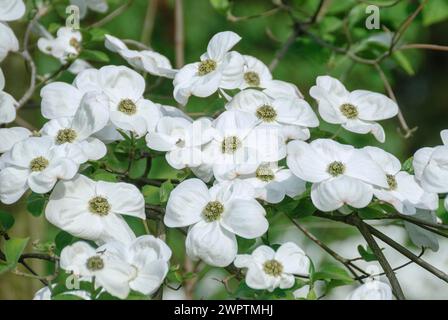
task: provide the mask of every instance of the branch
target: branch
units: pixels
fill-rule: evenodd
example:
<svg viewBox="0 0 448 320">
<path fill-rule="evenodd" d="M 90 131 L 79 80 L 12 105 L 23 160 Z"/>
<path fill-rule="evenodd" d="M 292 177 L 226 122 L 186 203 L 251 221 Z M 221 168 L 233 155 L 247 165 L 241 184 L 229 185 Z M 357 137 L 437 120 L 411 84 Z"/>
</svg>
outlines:
<svg viewBox="0 0 448 320">
<path fill-rule="evenodd" d="M 126 11 L 133 3 L 133 0 L 129 0 L 128 2 L 121 6 L 116 9 L 102 19 L 90 25 L 87 29 L 96 28 L 100 27 L 109 22 Z"/>
<path fill-rule="evenodd" d="M 144 24 L 141 37 L 141 42 L 146 45 L 149 45 L 151 41 L 152 34 L 154 29 L 155 19 L 156 14 L 159 0 L 148 0 L 147 9 L 145 17 Z"/>
<path fill-rule="evenodd" d="M 282 46 L 277 52 L 274 58 L 271 62 L 269 66 L 269 70 L 272 72 L 277 66 L 281 59 L 283 59 L 289 49 L 296 39 L 301 33 L 301 29 L 298 24 L 296 24 L 291 34 L 287 39 Z"/>
<path fill-rule="evenodd" d="M 413 44 L 408 44 L 400 46 L 397 50 L 402 51 L 400 50 L 417 49 L 423 49 L 441 51 L 448 51 L 448 46 L 439 45 L 431 44 L 424 44 L 417 43 Z"/>
<path fill-rule="evenodd" d="M 184 56 L 184 28 L 183 5 L 183 0 L 175 0 L 175 51 L 176 67 L 179 68 L 183 67 L 185 63 Z"/>
</svg>

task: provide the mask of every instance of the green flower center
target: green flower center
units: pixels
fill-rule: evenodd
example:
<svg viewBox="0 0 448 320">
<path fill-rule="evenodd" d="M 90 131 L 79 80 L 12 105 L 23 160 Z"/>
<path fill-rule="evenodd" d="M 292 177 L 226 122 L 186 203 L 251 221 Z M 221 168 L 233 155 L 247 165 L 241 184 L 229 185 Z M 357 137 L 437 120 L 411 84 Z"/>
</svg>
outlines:
<svg viewBox="0 0 448 320">
<path fill-rule="evenodd" d="M 387 182 L 389 186 L 390 191 L 391 190 L 395 190 L 397 187 L 397 182 L 394 175 L 386 174 Z"/>
<path fill-rule="evenodd" d="M 217 65 L 217 64 L 214 60 L 208 59 L 207 60 L 201 61 L 198 68 L 198 74 L 201 76 L 205 75 L 215 70 Z"/>
<path fill-rule="evenodd" d="M 273 171 L 269 166 L 265 165 L 262 165 L 258 167 L 255 174 L 258 179 L 265 182 L 269 182 L 273 180 L 275 177 L 275 175 Z"/>
<path fill-rule="evenodd" d="M 96 271 L 100 270 L 104 268 L 104 262 L 102 258 L 100 256 L 96 255 L 91 257 L 87 260 L 86 265 L 87 269 L 91 271 Z"/>
<path fill-rule="evenodd" d="M 203 211 L 203 215 L 206 221 L 209 222 L 215 221 L 219 219 L 224 211 L 224 206 L 218 201 L 210 201 L 205 207 Z"/>
<path fill-rule="evenodd" d="M 354 105 L 347 103 L 340 105 L 340 110 L 344 116 L 348 118 L 349 119 L 354 119 L 358 117 L 358 110 Z"/>
<path fill-rule="evenodd" d="M 70 46 L 71 46 L 78 52 L 80 52 L 81 48 L 81 45 L 79 41 L 75 38 L 71 38 L 69 42 Z"/>
<path fill-rule="evenodd" d="M 258 87 L 260 84 L 260 80 L 259 75 L 255 72 L 249 71 L 244 74 L 244 79 L 247 84 L 252 87 Z"/>
<path fill-rule="evenodd" d="M 33 130 L 31 134 L 31 137 L 41 137 L 42 135 L 39 131 L 35 130 Z"/>
<path fill-rule="evenodd" d="M 110 211 L 111 207 L 107 199 L 103 197 L 99 196 L 97 196 L 93 198 L 88 202 L 89 210 L 91 213 L 103 216 L 107 215 Z"/>
<path fill-rule="evenodd" d="M 256 110 L 256 116 L 261 120 L 265 122 L 272 122 L 276 120 L 277 114 L 276 110 L 272 107 L 268 105 L 263 105 Z"/>
<path fill-rule="evenodd" d="M 137 107 L 135 103 L 132 100 L 128 99 L 124 99 L 122 100 L 121 100 L 118 106 L 118 111 L 128 115 L 134 115 L 137 111 Z"/>
<path fill-rule="evenodd" d="M 49 163 L 49 161 L 45 158 L 41 156 L 35 158 L 30 162 L 30 166 L 29 167 L 31 171 L 36 172 L 40 172 L 44 170 L 48 167 Z"/>
<path fill-rule="evenodd" d="M 278 277 L 282 274 L 283 270 L 283 265 L 279 262 L 277 260 L 273 259 L 274 260 L 269 260 L 264 263 L 263 268 L 264 272 L 269 275 L 276 277 Z"/>
<path fill-rule="evenodd" d="M 61 145 L 59 144 L 69 143 L 73 143 L 77 137 L 77 135 L 76 131 L 70 128 L 65 128 L 67 129 L 63 129 L 59 130 L 56 136 L 56 144 Z"/>
<path fill-rule="evenodd" d="M 345 171 L 345 167 L 343 163 L 338 161 L 333 161 L 328 167 L 327 172 L 331 175 L 335 177 L 340 175 L 344 173 Z"/>
<path fill-rule="evenodd" d="M 235 136 L 229 136 L 231 137 L 226 137 L 222 142 L 221 149 L 222 153 L 231 154 L 235 153 L 236 150 L 241 147 L 241 143 L 242 144 L 239 138 Z"/>
</svg>

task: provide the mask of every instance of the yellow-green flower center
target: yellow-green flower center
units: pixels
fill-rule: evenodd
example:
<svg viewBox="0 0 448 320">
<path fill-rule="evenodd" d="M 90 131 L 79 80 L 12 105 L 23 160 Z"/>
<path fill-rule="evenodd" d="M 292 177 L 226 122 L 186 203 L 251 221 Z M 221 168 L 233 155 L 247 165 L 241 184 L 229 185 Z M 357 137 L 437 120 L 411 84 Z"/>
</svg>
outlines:
<svg viewBox="0 0 448 320">
<path fill-rule="evenodd" d="M 252 87 L 258 87 L 260 84 L 260 80 L 259 75 L 255 72 L 249 71 L 244 74 L 244 79 L 247 84 Z"/>
<path fill-rule="evenodd" d="M 335 177 L 340 175 L 344 173 L 345 171 L 345 167 L 343 163 L 338 161 L 333 161 L 328 167 L 327 172 L 331 175 Z"/>
<path fill-rule="evenodd" d="M 354 119 L 358 117 L 358 110 L 354 105 L 347 103 L 340 105 L 340 110 L 344 116 L 348 118 L 349 119 Z"/>
<path fill-rule="evenodd" d="M 79 41 L 75 38 L 71 38 L 69 42 L 70 46 L 71 46 L 79 53 L 81 50 L 81 45 Z"/>
<path fill-rule="evenodd" d="M 89 210 L 91 213 L 103 216 L 107 215 L 110 211 L 111 207 L 107 199 L 103 197 L 99 196 L 95 196 L 97 197 L 92 198 L 88 203 Z"/>
<path fill-rule="evenodd" d="M 201 76 L 205 75 L 215 70 L 217 65 L 217 64 L 214 60 L 208 59 L 207 60 L 201 61 L 198 67 L 198 74 Z"/>
<path fill-rule="evenodd" d="M 36 172 L 40 172 L 44 170 L 48 167 L 49 163 L 49 161 L 45 158 L 41 156 L 35 158 L 30 162 L 30 166 L 29 167 L 31 171 Z"/>
<path fill-rule="evenodd" d="M 104 262 L 102 258 L 100 256 L 96 255 L 91 257 L 87 260 L 86 265 L 87 269 L 91 271 L 96 271 L 100 270 L 104 268 Z"/>
<path fill-rule="evenodd" d="M 397 187 L 397 182 L 394 175 L 386 174 L 387 182 L 389 186 L 390 191 L 391 190 L 395 190 Z"/>
<path fill-rule="evenodd" d="M 272 169 L 267 165 L 262 165 L 257 168 L 256 173 L 255 173 L 257 178 L 261 180 L 261 181 L 268 182 L 272 181 L 275 177 L 275 175 Z"/>
<path fill-rule="evenodd" d="M 222 142 L 221 149 L 222 153 L 231 154 L 235 153 L 236 150 L 241 147 L 242 144 L 239 138 L 235 136 L 229 136 L 231 137 L 226 137 Z"/>
<path fill-rule="evenodd" d="M 137 107 L 135 103 L 130 99 L 125 99 L 121 100 L 118 106 L 118 111 L 128 115 L 134 115 L 137 111 Z"/>
<path fill-rule="evenodd" d="M 203 211 L 203 215 L 206 221 L 209 222 L 215 221 L 219 219 L 224 211 L 224 206 L 218 201 L 211 201 L 209 202 L 208 202 Z"/>
<path fill-rule="evenodd" d="M 277 113 L 275 109 L 271 106 L 267 105 L 263 105 L 256 110 L 256 116 L 261 120 L 265 122 L 271 122 L 275 121 L 277 117 Z"/>
<path fill-rule="evenodd" d="M 31 137 L 41 137 L 42 135 L 39 131 L 35 130 L 33 130 L 31 134 Z"/>
<path fill-rule="evenodd" d="M 59 130 L 56 136 L 56 144 L 61 145 L 59 144 L 69 143 L 73 143 L 77 137 L 77 135 L 76 131 L 70 128 L 65 128 L 67 129 L 63 129 Z"/>
<path fill-rule="evenodd" d="M 269 260 L 264 263 L 263 268 L 264 272 L 269 275 L 276 277 L 280 277 L 283 272 L 283 265 L 278 261 L 274 259 L 273 260 Z"/>
</svg>

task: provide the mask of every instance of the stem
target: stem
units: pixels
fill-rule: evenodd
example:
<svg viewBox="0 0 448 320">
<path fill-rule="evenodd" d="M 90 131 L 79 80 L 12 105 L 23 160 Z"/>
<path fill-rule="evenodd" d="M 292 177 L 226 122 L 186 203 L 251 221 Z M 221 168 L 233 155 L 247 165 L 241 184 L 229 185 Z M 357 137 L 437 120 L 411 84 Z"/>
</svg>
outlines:
<svg viewBox="0 0 448 320">
<path fill-rule="evenodd" d="M 158 5 L 158 0 L 148 0 L 147 9 L 144 22 L 143 31 L 141 37 L 141 43 L 145 44 L 146 45 L 150 45 L 151 41 L 152 34 L 154 29 L 155 19 L 156 14 Z"/>
<path fill-rule="evenodd" d="M 133 4 L 133 0 L 129 0 L 128 2 L 121 6 L 116 9 L 102 19 L 97 22 L 94 23 L 89 26 L 88 29 L 100 27 L 109 22 L 118 16 L 119 16 L 123 13 Z"/>
<path fill-rule="evenodd" d="M 175 0 L 175 51 L 176 67 L 181 68 L 185 64 L 184 55 L 184 28 L 183 5 L 183 0 Z"/>
</svg>

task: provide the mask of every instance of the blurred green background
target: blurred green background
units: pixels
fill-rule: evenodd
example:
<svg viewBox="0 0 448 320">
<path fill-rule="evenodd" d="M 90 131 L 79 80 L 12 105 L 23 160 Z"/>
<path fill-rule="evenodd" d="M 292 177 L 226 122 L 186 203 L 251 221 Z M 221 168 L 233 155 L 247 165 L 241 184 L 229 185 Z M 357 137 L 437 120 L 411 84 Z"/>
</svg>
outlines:
<svg viewBox="0 0 448 320">
<path fill-rule="evenodd" d="M 419 127 L 413 136 L 405 140 L 398 132 L 398 122 L 395 118 L 382 123 L 386 130 L 386 142 L 382 147 L 395 154 L 403 161 L 410 157 L 419 147 L 440 144 L 439 130 L 447 128 L 448 101 L 447 97 L 448 81 L 448 52 L 425 50 L 406 50 L 398 57 L 387 58 L 381 65 L 391 83 L 401 109 L 410 127 Z M 291 32 L 292 20 L 288 13 L 279 11 L 271 15 L 234 22 L 227 19 L 229 1 L 211 0 L 183 0 L 185 26 L 185 63 L 194 62 L 205 50 L 210 37 L 220 31 L 233 30 L 243 37 L 235 49 L 242 53 L 255 56 L 268 65 Z M 339 47 L 346 47 L 348 32 L 353 43 L 362 47 L 358 54 L 366 58 L 374 57 L 385 48 L 371 40 L 386 30 L 396 30 L 400 25 L 419 5 L 420 1 L 405 0 L 399 1 L 383 1 L 335 0 L 329 2 L 325 14 L 311 30 L 322 39 Z M 349 90 L 364 89 L 385 93 L 384 87 L 379 75 L 372 66 L 354 63 L 344 55 L 336 54 L 304 35 L 294 42 L 273 73 L 275 78 L 291 82 L 297 85 L 310 103 L 315 106 L 307 93 L 318 75 L 329 74 L 342 80 Z M 102 27 L 103 31 L 120 38 L 141 41 L 145 20 L 154 15 L 153 27 L 148 44 L 155 50 L 169 57 L 173 64 L 175 60 L 174 47 L 174 0 L 158 0 L 156 7 L 153 0 L 135 0 L 125 12 Z M 448 0 L 430 0 L 409 28 L 402 39 L 403 43 L 428 43 L 448 46 Z M 34 217 L 26 212 L 25 204 L 19 203 L 13 206 L 0 206 L 0 210 L 14 213 L 17 222 L 10 234 L 17 237 L 30 236 L 32 241 L 39 240 L 43 242 L 53 239 L 55 234 L 43 217 Z M 11 54 L 1 65 L 6 77 L 6 90 L 18 99 L 28 87 L 29 73 L 22 59 L 15 54 Z M 21 278 L 11 274 L 0 275 L 0 299 L 29 299 L 41 285 L 38 281 Z M 258 15 L 276 7 L 271 0 L 240 0 L 232 2 L 231 15 L 240 17 Z M 306 21 L 314 14 L 319 0 L 284 0 L 292 9 L 297 20 Z M 44 121 L 39 112 L 40 97 L 37 91 L 34 96 L 20 112 L 20 116 L 35 127 L 40 128 Z M 68 1 L 52 1 L 58 7 L 41 20 L 41 24 L 53 32 L 64 23 L 64 9 Z M 39 75 L 49 74 L 61 66 L 58 61 L 39 52 L 36 46 L 32 45 L 32 54 L 37 64 Z M 172 83 L 165 79 L 147 98 L 165 104 L 176 105 L 171 97 Z M 381 30 L 367 30 L 364 24 L 367 16 L 365 9 L 368 3 L 380 4 Z M 217 108 L 216 97 L 199 99 L 192 97 L 187 107 L 190 112 L 212 112 Z M 358 146 L 379 145 L 371 135 L 359 135 L 343 132 L 341 137 Z M 118 55 L 107 52 L 102 41 L 88 43 L 89 48 L 103 51 L 108 54 L 111 64 L 126 64 Z M 29 16 L 11 24 L 20 40 L 22 38 Z M 81 29 L 105 16 L 90 11 L 86 19 L 81 21 Z M 128 1 L 109 0 L 110 12 Z M 69 73 L 64 71 L 59 80 L 70 82 L 74 77 Z M 38 262 L 33 265 L 40 274 L 50 272 Z M 336 127 L 323 123 L 321 128 L 334 132 Z M 147 76 L 148 86 L 154 85 L 156 79 Z M 100 67 L 105 63 L 92 62 L 95 66 Z M 38 37 L 32 36 L 31 44 L 35 43 Z M 29 8 L 33 1 L 28 1 Z"/>
</svg>

